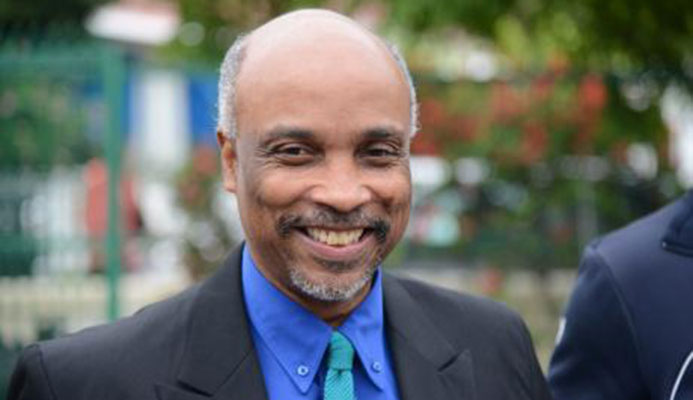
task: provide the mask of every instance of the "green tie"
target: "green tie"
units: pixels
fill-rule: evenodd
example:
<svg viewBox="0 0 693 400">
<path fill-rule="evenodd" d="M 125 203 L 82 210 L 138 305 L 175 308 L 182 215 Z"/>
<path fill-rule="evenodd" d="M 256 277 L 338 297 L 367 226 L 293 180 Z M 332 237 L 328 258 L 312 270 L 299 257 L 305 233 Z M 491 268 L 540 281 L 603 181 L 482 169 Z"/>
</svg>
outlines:
<svg viewBox="0 0 693 400">
<path fill-rule="evenodd" d="M 354 350 L 352 345 L 347 338 L 335 330 L 331 336 L 328 354 L 328 370 L 325 380 L 323 400 L 355 400 L 352 370 L 353 362 Z"/>
</svg>

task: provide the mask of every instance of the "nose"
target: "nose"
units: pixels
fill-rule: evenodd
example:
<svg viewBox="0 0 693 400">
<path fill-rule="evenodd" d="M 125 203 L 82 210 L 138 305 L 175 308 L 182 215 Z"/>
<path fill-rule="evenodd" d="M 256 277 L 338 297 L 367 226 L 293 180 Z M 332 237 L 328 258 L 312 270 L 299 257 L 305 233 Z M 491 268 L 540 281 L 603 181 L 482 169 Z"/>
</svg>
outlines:
<svg viewBox="0 0 693 400">
<path fill-rule="evenodd" d="M 321 171 L 317 183 L 310 192 L 309 197 L 314 202 L 341 212 L 350 212 L 371 201 L 374 195 L 366 182 L 365 175 L 354 162 L 342 160 L 332 163 Z"/>
</svg>

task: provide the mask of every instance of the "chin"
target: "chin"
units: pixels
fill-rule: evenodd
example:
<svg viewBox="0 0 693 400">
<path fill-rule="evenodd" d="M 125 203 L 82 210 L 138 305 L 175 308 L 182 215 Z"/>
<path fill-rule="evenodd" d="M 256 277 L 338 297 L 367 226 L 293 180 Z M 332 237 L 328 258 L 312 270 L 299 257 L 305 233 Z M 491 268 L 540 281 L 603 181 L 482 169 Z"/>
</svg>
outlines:
<svg viewBox="0 0 693 400">
<path fill-rule="evenodd" d="M 327 277 L 321 277 L 311 276 L 312 274 L 295 267 L 290 268 L 290 280 L 294 290 L 304 297 L 323 302 L 341 302 L 353 299 L 357 294 L 361 293 L 364 288 L 371 283 L 372 279 L 377 268 L 376 262 L 355 276 L 349 273 L 327 273 Z"/>
</svg>

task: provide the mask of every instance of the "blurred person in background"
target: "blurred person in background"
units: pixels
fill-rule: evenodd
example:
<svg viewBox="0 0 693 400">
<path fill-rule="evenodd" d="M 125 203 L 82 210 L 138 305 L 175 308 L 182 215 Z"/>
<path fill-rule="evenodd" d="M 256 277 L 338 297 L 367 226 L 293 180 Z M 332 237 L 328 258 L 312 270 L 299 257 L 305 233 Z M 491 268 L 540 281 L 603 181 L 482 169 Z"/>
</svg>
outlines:
<svg viewBox="0 0 693 400">
<path fill-rule="evenodd" d="M 618 400 L 653 399 L 670 400 L 693 399 L 693 191 L 689 191 L 685 196 L 658 211 L 591 243 L 586 250 L 580 268 L 577 283 L 562 320 L 549 372 L 550 387 L 556 400 L 571 399 L 593 399 Z"/>
<path fill-rule="evenodd" d="M 416 96 L 407 68 L 398 53 L 373 34 L 339 14 L 318 10 L 303 10 L 279 17 L 241 38 L 230 49 L 221 68 L 218 141 L 220 145 L 224 188 L 236 195 L 247 242 L 232 253 L 223 267 L 213 277 L 173 298 L 148 307 L 129 318 L 52 341 L 31 345 L 22 355 L 10 386 L 9 400 L 70 399 L 272 399 L 548 399 L 548 389 L 537 362 L 529 333 L 519 316 L 494 302 L 459 294 L 392 276 L 379 269 L 382 261 L 401 238 L 408 223 L 411 199 L 409 143 L 416 130 Z"/>
<path fill-rule="evenodd" d="M 103 273 L 106 268 L 106 257 L 103 245 L 108 226 L 108 211 L 107 207 L 108 191 L 108 172 L 106 163 L 103 159 L 96 157 L 89 160 L 85 167 L 83 179 L 86 185 L 84 219 L 86 230 L 92 241 L 89 251 L 89 271 L 93 273 Z M 136 237 L 143 227 L 142 219 L 135 198 L 133 177 L 131 173 L 126 172 L 121 175 L 120 194 L 120 203 L 122 224 L 125 241 L 122 251 L 125 269 L 129 271 L 136 270 L 140 265 L 136 242 Z"/>
</svg>

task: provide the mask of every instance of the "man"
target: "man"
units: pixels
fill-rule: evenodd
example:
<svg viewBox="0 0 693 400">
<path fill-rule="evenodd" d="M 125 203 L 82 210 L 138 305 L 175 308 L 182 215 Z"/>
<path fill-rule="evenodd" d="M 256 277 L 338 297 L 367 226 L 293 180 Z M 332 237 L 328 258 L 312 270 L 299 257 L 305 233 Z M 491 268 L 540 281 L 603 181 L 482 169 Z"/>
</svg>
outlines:
<svg viewBox="0 0 693 400">
<path fill-rule="evenodd" d="M 689 191 L 684 197 L 656 212 L 622 229 L 595 241 L 586 249 L 573 295 L 567 307 L 549 373 L 550 385 L 555 399 L 599 399 L 618 400 L 655 399 L 670 400 L 693 399 L 693 191 Z"/>
<path fill-rule="evenodd" d="M 441 399 L 544 399 L 548 391 L 534 355 L 530 338 L 520 318 L 495 303 L 448 292 L 387 275 L 378 266 L 403 235 L 408 220 L 411 192 L 408 156 L 410 136 L 416 127 L 414 90 L 402 59 L 378 38 L 345 17 L 326 11 L 304 10 L 275 19 L 235 43 L 221 68 L 218 140 L 220 144 L 225 188 L 236 195 L 247 242 L 233 253 L 219 272 L 201 285 L 113 324 L 28 348 L 21 360 L 11 386 L 10 399 L 155 399 L 165 400 L 220 399 Z"/>
</svg>

